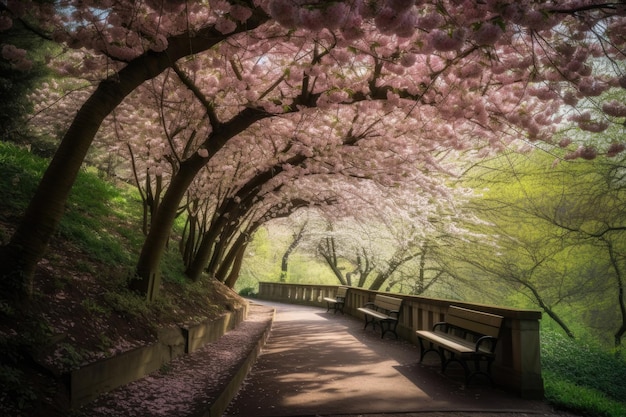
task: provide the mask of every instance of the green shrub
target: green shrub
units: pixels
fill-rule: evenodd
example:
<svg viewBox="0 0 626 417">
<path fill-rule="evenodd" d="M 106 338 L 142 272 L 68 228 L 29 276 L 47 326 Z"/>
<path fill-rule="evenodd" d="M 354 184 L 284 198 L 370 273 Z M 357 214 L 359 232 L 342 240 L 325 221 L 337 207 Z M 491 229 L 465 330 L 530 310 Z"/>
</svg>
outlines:
<svg viewBox="0 0 626 417">
<path fill-rule="evenodd" d="M 255 296 L 257 293 L 257 289 L 253 287 L 245 287 L 240 290 L 239 293 L 242 296 L 247 296 L 245 297 L 251 296 Z"/>
<path fill-rule="evenodd" d="M 544 331 L 542 335 L 542 368 L 545 384 L 545 394 L 548 401 L 557 407 L 567 409 L 587 416 L 602 417 L 620 417 L 626 415 L 626 403 L 623 402 L 626 397 L 626 362 L 612 354 L 597 347 L 578 341 L 572 340 L 556 332 Z"/>
<path fill-rule="evenodd" d="M 585 416 L 602 417 L 621 417 L 626 415 L 626 404 L 610 398 L 598 390 L 573 383 L 563 378 L 558 374 L 551 371 L 544 372 L 545 390 L 545 395 L 547 400 L 556 407 L 566 409 L 572 412 L 579 413 Z"/>
</svg>

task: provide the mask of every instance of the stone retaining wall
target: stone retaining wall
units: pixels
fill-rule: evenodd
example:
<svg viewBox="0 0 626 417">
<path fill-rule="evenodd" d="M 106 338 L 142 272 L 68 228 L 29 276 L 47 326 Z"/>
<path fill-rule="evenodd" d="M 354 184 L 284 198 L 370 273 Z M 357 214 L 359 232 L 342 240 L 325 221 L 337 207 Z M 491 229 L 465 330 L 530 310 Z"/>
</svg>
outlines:
<svg viewBox="0 0 626 417">
<path fill-rule="evenodd" d="M 247 305 L 232 312 L 229 312 L 217 319 L 197 324 L 192 326 L 165 328 L 158 331 L 158 341 L 151 345 L 132 350 L 111 358 L 89 364 L 70 373 L 70 399 L 72 408 L 76 408 L 93 400 L 100 394 L 109 391 L 143 377 L 159 369 L 164 365 L 179 356 L 193 352 L 208 343 L 213 342 L 245 320 L 247 313 Z"/>
</svg>

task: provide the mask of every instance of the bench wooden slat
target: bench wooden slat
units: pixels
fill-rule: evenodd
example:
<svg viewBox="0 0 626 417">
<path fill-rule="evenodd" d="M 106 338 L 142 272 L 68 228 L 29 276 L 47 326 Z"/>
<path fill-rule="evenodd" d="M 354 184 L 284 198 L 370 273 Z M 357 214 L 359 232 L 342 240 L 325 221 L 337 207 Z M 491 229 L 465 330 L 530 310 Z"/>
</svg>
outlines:
<svg viewBox="0 0 626 417">
<path fill-rule="evenodd" d="M 441 369 L 443 373 L 450 362 L 459 362 L 465 370 L 466 385 L 473 376 L 480 374 L 486 375 L 491 381 L 490 370 L 491 364 L 495 357 L 495 348 L 503 321 L 503 317 L 493 314 L 477 311 L 455 306 L 450 306 L 446 315 L 446 321 L 434 325 L 432 331 L 422 330 L 416 331 L 421 351 L 420 362 L 422 362 L 425 354 L 432 351 L 439 354 L 441 361 Z M 487 371 L 482 371 L 479 365 L 484 360 L 487 364 Z M 471 370 L 466 361 L 473 360 L 475 364 L 475 370 Z M 429 347 L 424 346 L 426 341 Z"/>
<path fill-rule="evenodd" d="M 345 303 L 345 299 L 347 295 L 348 287 L 342 286 L 337 288 L 335 298 L 327 297 L 322 298 L 327 304 L 327 312 L 330 311 L 331 307 L 333 308 L 335 315 L 338 310 L 343 314 L 343 308 Z"/>
<path fill-rule="evenodd" d="M 454 306 L 451 306 L 446 317 L 446 322 L 454 326 L 469 330 L 473 332 L 494 337 L 498 337 L 503 317 L 488 313 L 480 312 Z"/>
<path fill-rule="evenodd" d="M 366 303 L 365 306 L 356 309 L 364 314 L 365 322 L 365 329 L 370 323 L 374 329 L 378 323 L 381 327 L 381 338 L 383 338 L 386 332 L 392 332 L 397 339 L 396 329 L 403 299 L 379 294 L 375 295 L 374 302 Z"/>
<path fill-rule="evenodd" d="M 375 305 L 383 309 L 391 311 L 398 311 L 402 303 L 402 299 L 400 299 L 393 297 L 382 295 L 377 295 L 375 298 Z"/>
<path fill-rule="evenodd" d="M 460 337 L 441 332 L 421 331 L 416 331 L 417 335 L 434 343 L 441 345 L 457 354 L 471 354 L 475 353 L 475 345 L 474 343 Z M 485 348 L 481 348 L 479 351 L 486 355 L 492 355 L 492 352 Z"/>
<path fill-rule="evenodd" d="M 387 319 L 390 317 L 386 314 L 384 314 L 372 309 L 368 308 L 365 308 L 361 307 L 363 308 L 358 308 L 358 310 L 364 313 L 374 317 L 378 319 Z"/>
</svg>

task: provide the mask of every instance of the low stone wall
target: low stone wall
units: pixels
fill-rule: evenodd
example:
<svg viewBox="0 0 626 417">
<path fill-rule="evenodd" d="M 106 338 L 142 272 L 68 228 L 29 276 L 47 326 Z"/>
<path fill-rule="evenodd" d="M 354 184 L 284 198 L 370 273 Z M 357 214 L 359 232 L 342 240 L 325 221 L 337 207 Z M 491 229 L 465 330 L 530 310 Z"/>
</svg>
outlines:
<svg viewBox="0 0 626 417">
<path fill-rule="evenodd" d="M 397 330 L 400 337 L 418 345 L 415 330 L 431 330 L 434 323 L 444 320 L 448 307 L 454 305 L 503 316 L 504 320 L 496 352 L 496 359 L 492 368 L 492 376 L 497 385 L 517 394 L 522 398 L 543 399 L 544 391 L 541 366 L 539 322 L 542 315 L 540 311 L 515 309 L 450 300 L 438 299 L 394 293 L 389 295 L 403 299 L 402 309 Z M 335 297 L 337 286 L 260 282 L 258 298 L 288 303 L 312 305 L 326 308 L 324 297 Z M 377 293 L 389 294 L 355 287 L 349 287 L 344 307 L 344 313 L 360 318 L 363 318 L 357 309 L 366 303 L 373 301 Z"/>
<path fill-rule="evenodd" d="M 204 322 L 193 326 L 166 328 L 162 329 L 158 332 L 158 341 L 153 344 L 132 350 L 111 358 L 89 364 L 71 372 L 70 377 L 70 393 L 71 407 L 76 408 L 93 400 L 100 394 L 109 391 L 143 377 L 157 370 L 178 356 L 193 352 L 208 343 L 213 342 L 245 320 L 247 313 L 247 306 L 230 312 L 215 320 Z"/>
</svg>

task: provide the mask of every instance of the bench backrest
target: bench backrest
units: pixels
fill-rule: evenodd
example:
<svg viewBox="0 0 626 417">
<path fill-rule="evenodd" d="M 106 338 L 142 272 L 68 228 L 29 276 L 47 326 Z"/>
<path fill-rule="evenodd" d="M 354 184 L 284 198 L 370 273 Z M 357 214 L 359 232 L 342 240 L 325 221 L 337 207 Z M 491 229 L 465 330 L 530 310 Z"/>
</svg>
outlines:
<svg viewBox="0 0 626 417">
<path fill-rule="evenodd" d="M 392 297 L 379 294 L 375 295 L 374 305 L 377 307 L 389 311 L 399 311 L 403 300 L 399 298 Z"/>
<path fill-rule="evenodd" d="M 468 309 L 455 306 L 450 306 L 446 316 L 446 322 L 453 326 L 468 330 L 471 332 L 487 336 L 498 337 L 503 318 L 504 317 L 492 314 Z"/>
<path fill-rule="evenodd" d="M 347 294 L 348 287 L 345 287 L 339 286 L 336 293 L 336 298 L 345 298 Z"/>
</svg>

